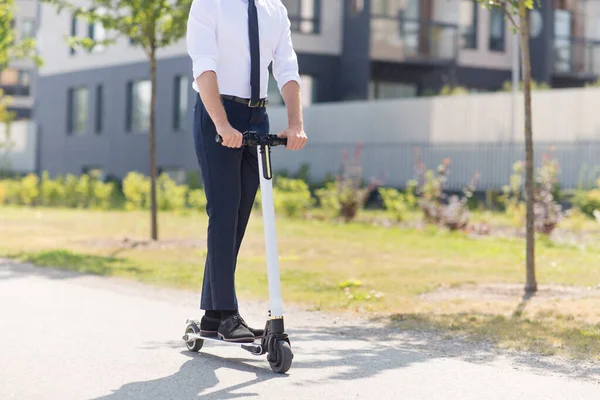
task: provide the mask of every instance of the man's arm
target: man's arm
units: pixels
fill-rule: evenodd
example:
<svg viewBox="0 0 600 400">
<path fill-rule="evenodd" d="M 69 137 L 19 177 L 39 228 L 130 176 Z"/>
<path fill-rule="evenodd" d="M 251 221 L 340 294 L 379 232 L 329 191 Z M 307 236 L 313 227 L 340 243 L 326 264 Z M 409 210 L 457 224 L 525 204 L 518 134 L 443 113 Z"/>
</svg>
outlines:
<svg viewBox="0 0 600 400">
<path fill-rule="evenodd" d="M 301 82 L 298 70 L 298 65 L 297 56 L 293 48 L 291 37 L 290 23 L 285 6 L 281 5 L 281 19 L 282 29 L 278 44 L 274 55 L 273 64 L 273 72 L 281 93 L 288 112 L 288 128 L 279 134 L 280 137 L 286 137 L 288 142 L 286 148 L 293 150 L 298 150 L 303 148 L 307 139 L 303 126 L 302 105 L 300 86 Z"/>
<path fill-rule="evenodd" d="M 216 76 L 217 62 L 219 54 L 216 38 L 216 21 L 218 10 L 218 3 L 214 0 L 193 0 L 190 10 L 187 26 L 186 38 L 188 54 L 192 60 L 193 68 L 193 75 L 202 101 L 211 119 L 215 125 L 217 132 L 223 139 L 223 145 L 230 147 L 242 147 L 242 137 L 241 133 L 232 128 L 228 121 L 226 113 L 222 104 Z"/>
</svg>

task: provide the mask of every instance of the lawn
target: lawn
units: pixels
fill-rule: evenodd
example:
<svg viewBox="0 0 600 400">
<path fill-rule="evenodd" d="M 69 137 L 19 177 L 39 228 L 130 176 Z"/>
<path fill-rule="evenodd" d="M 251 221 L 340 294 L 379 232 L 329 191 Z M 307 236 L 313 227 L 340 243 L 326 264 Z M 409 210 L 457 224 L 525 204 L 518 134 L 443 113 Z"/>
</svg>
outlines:
<svg viewBox="0 0 600 400">
<path fill-rule="evenodd" d="M 334 312 L 356 312 L 384 320 L 400 329 L 439 329 L 442 334 L 466 334 L 470 337 L 493 340 L 500 346 L 580 358 L 600 359 L 600 246 L 557 244 L 550 240 L 539 240 L 536 257 L 540 294 L 523 300 L 521 290 L 524 277 L 524 244 L 520 238 L 473 237 L 460 233 L 450 233 L 431 227 L 420 229 L 377 226 L 365 223 L 338 224 L 314 220 L 279 218 L 277 225 L 284 301 L 310 309 Z M 0 255 L 19 259 L 41 265 L 59 267 L 89 273 L 125 277 L 153 284 L 177 287 L 199 292 L 202 281 L 207 220 L 203 214 L 181 215 L 163 212 L 159 217 L 161 243 L 147 243 L 149 215 L 144 212 L 96 211 L 0 207 Z M 238 293 L 241 298 L 264 300 L 268 297 L 262 224 L 259 214 L 252 218 L 239 259 L 237 278 Z"/>
</svg>

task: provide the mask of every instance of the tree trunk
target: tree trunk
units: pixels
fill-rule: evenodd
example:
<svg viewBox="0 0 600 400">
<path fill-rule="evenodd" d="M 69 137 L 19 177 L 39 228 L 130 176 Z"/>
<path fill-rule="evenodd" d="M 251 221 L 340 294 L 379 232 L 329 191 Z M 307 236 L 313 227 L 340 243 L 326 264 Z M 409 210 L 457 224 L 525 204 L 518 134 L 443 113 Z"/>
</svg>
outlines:
<svg viewBox="0 0 600 400">
<path fill-rule="evenodd" d="M 525 293 L 533 293 L 537 291 L 537 285 L 535 273 L 535 241 L 534 218 L 534 167 L 532 127 L 531 86 L 531 72 L 528 13 L 525 7 L 524 1 L 520 1 L 520 30 L 523 74 L 524 78 L 525 126 L 525 140 L 526 164 L 525 168 L 526 174 L 525 180 L 526 196 L 526 278 Z"/>
<path fill-rule="evenodd" d="M 157 79 L 156 74 L 156 50 L 153 46 L 150 51 L 150 68 L 151 90 L 150 117 L 149 139 L 150 143 L 150 168 L 151 188 L 150 192 L 151 224 L 151 236 L 152 240 L 158 240 L 157 208 L 156 189 L 157 174 L 156 157 L 156 120 L 155 116 L 156 112 L 156 83 Z"/>
</svg>

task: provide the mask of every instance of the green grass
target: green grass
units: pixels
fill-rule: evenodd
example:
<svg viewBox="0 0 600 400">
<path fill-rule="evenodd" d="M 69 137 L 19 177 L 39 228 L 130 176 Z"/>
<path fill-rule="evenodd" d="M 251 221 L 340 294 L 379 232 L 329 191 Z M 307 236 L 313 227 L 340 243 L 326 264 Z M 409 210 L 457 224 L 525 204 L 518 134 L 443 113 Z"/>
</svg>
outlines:
<svg viewBox="0 0 600 400">
<path fill-rule="evenodd" d="M 470 283 L 522 283 L 524 279 L 524 244 L 521 239 L 484 237 L 475 239 L 460 233 L 449 233 L 435 228 L 417 229 L 384 228 L 363 223 L 339 224 L 317 221 L 279 218 L 277 222 L 282 287 L 285 301 L 314 310 L 359 312 L 381 317 L 408 315 L 412 323 L 391 321 L 399 327 L 424 326 L 493 339 L 502 345 L 570 356 L 600 359 L 600 349 L 592 342 L 597 339 L 600 320 L 599 298 L 556 301 L 540 298 L 530 300 L 517 319 L 513 314 L 522 301 L 518 296 L 501 301 L 465 300 L 438 301 L 424 300 L 420 295 L 442 287 L 456 287 Z M 198 214 L 184 215 L 161 213 L 159 217 L 160 236 L 164 241 L 195 240 L 200 247 L 122 247 L 115 239 L 126 237 L 143 240 L 149 236 L 149 215 L 144 212 L 129 212 L 10 208 L 0 208 L 0 254 L 35 264 L 100 275 L 123 277 L 149 283 L 200 291 L 205 257 L 206 216 Z M 592 286 L 600 285 L 600 247 L 561 246 L 548 241 L 539 241 L 536 255 L 539 287 L 550 284 Z M 265 300 L 268 296 L 262 221 L 256 214 L 251 220 L 240 254 L 236 278 L 240 298 Z M 114 244 L 99 243 L 113 238 Z"/>
</svg>

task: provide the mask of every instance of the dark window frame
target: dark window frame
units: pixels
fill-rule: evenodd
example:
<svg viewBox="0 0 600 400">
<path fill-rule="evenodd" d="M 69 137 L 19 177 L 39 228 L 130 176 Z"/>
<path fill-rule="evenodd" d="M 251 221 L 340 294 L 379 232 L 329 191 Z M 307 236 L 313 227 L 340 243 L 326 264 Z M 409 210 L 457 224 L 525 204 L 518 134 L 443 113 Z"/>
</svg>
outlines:
<svg viewBox="0 0 600 400">
<path fill-rule="evenodd" d="M 95 114 L 94 129 L 96 134 L 102 133 L 103 129 L 103 122 L 104 100 L 104 93 L 103 86 L 104 85 L 100 84 L 96 86 L 95 97 Z"/>
</svg>

